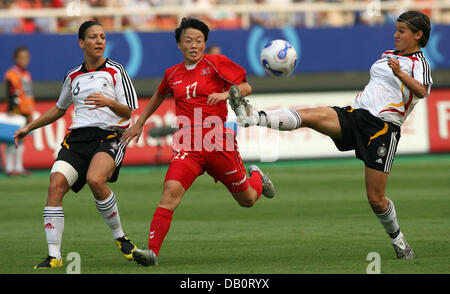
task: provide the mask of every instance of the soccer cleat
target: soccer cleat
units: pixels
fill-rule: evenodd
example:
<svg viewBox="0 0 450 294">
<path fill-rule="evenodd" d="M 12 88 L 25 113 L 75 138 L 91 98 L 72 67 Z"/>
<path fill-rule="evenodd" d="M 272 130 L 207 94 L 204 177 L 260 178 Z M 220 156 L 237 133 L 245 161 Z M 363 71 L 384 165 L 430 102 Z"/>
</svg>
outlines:
<svg viewBox="0 0 450 294">
<path fill-rule="evenodd" d="M 152 250 L 148 249 L 141 249 L 137 248 L 133 251 L 132 256 L 133 254 L 133 259 L 139 264 L 143 265 L 144 266 L 154 266 L 158 265 L 158 258 L 157 256 Z"/>
<path fill-rule="evenodd" d="M 45 257 L 47 258 L 39 264 L 35 266 L 34 265 L 34 269 L 42 269 L 55 268 L 62 267 L 63 265 L 62 257 L 60 260 L 59 260 L 49 255 L 49 256 Z"/>
<path fill-rule="evenodd" d="M 259 172 L 261 176 L 263 189 L 262 192 L 262 194 L 268 198 L 273 198 L 275 195 L 275 189 L 274 185 L 268 176 L 263 173 L 261 169 L 257 166 L 255 165 L 251 165 L 248 169 L 250 175 L 255 171 Z"/>
<path fill-rule="evenodd" d="M 412 249 L 409 245 L 404 236 L 402 236 L 397 240 L 392 243 L 398 259 L 413 259 L 415 255 Z"/>
<path fill-rule="evenodd" d="M 246 99 L 245 99 L 240 91 L 237 86 L 234 85 L 229 88 L 229 103 L 233 111 L 235 112 L 238 124 L 245 127 L 253 126 L 258 124 L 259 116 L 258 112 L 254 110 L 252 105 L 250 105 Z"/>
<path fill-rule="evenodd" d="M 137 248 L 134 243 L 125 236 L 115 239 L 117 247 L 120 249 L 125 258 L 129 260 L 133 260 L 133 254 L 132 256 L 133 251 Z"/>
</svg>

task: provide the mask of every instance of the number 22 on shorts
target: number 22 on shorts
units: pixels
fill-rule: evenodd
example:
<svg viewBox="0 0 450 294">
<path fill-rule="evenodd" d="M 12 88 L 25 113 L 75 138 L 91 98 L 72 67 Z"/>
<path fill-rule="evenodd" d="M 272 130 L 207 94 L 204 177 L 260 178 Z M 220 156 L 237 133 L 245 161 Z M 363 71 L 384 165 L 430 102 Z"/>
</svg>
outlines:
<svg viewBox="0 0 450 294">
<path fill-rule="evenodd" d="M 174 159 L 185 159 L 185 158 L 188 154 L 188 153 L 180 151 L 176 151 L 176 156 L 175 154 Z"/>
</svg>

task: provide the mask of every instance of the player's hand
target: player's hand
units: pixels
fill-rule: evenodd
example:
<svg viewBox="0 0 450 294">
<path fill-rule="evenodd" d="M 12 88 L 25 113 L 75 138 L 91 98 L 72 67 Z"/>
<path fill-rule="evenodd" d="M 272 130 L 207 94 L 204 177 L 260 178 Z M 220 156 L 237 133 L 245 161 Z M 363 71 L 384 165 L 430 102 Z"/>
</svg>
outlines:
<svg viewBox="0 0 450 294">
<path fill-rule="evenodd" d="M 84 101 L 86 105 L 90 105 L 95 106 L 89 109 L 90 110 L 92 110 L 104 107 L 109 107 L 113 101 L 113 100 L 110 99 L 105 97 L 103 94 L 99 93 L 93 93 L 95 94 L 90 94 Z"/>
<path fill-rule="evenodd" d="M 21 128 L 14 133 L 14 139 L 16 148 L 17 148 L 20 141 L 21 140 L 26 136 L 29 132 L 27 127 L 22 127 L 24 128 Z"/>
<path fill-rule="evenodd" d="M 402 72 L 399 61 L 397 58 L 390 58 L 388 61 L 388 65 L 392 70 L 394 75 L 397 76 Z"/>
<path fill-rule="evenodd" d="M 222 93 L 213 93 L 208 96 L 207 101 L 208 104 L 213 105 L 219 102 L 220 101 L 226 101 L 228 98 L 228 92 L 224 92 Z"/>
<path fill-rule="evenodd" d="M 121 138 L 120 140 L 120 144 L 126 143 L 124 144 L 127 145 L 128 145 L 134 137 L 137 144 L 142 133 L 142 126 L 138 125 L 139 124 L 135 124 L 129 128 L 123 133 Z"/>
</svg>

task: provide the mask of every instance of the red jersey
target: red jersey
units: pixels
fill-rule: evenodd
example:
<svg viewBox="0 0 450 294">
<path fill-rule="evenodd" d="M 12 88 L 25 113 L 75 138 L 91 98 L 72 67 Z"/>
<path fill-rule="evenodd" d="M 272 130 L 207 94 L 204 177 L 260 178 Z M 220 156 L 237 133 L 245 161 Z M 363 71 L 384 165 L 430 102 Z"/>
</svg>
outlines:
<svg viewBox="0 0 450 294">
<path fill-rule="evenodd" d="M 207 55 L 205 54 L 199 62 L 191 67 L 187 67 L 184 62 L 171 67 L 167 69 L 161 83 L 158 88 L 158 92 L 164 96 L 170 94 L 175 98 L 176 112 L 180 125 L 185 127 L 188 119 L 191 125 L 202 125 L 207 117 L 214 116 L 219 117 L 224 124 L 227 119 L 227 108 L 226 101 L 221 101 L 213 105 L 207 104 L 208 95 L 215 93 L 221 93 L 227 91 L 232 85 L 236 85 L 246 81 L 246 72 L 242 67 L 235 63 L 225 56 L 221 55 Z M 180 117 L 186 117 L 187 119 L 180 119 Z"/>
</svg>

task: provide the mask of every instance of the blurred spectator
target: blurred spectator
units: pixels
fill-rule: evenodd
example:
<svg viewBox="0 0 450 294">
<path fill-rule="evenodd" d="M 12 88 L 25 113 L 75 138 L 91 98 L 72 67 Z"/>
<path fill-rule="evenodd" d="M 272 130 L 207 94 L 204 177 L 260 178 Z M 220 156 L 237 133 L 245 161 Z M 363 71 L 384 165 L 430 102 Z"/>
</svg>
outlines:
<svg viewBox="0 0 450 294">
<path fill-rule="evenodd" d="M 222 10 L 216 9 L 211 10 L 213 11 L 209 15 L 210 21 L 210 25 L 212 29 L 237 29 L 242 27 L 242 21 L 240 16 L 236 13 Z M 235 4 L 227 1 L 221 2 L 217 0 L 210 0 L 211 6 L 217 6 L 217 4 Z"/>
<path fill-rule="evenodd" d="M 130 16 L 126 17 L 125 21 L 126 25 L 130 27 L 134 30 L 147 30 L 149 27 L 150 23 L 154 20 L 155 16 L 143 15 L 132 15 L 134 16 Z M 151 4 L 150 1 L 146 0 L 128 0 L 124 5 L 124 7 L 133 9 L 142 10 L 147 10 L 151 8 Z"/>
<path fill-rule="evenodd" d="M 167 15 L 151 14 L 125 16 L 122 18 L 121 29 L 128 27 L 141 31 L 153 30 L 170 31 L 177 27 L 179 17 L 188 15 L 203 20 L 213 29 L 241 29 L 244 23 L 253 26 L 258 25 L 269 28 L 274 28 L 289 25 L 300 27 L 315 27 L 328 26 L 337 27 L 357 25 L 375 25 L 395 23 L 396 17 L 401 12 L 401 8 L 390 11 L 380 11 L 379 3 L 385 1 L 398 1 L 398 7 L 402 7 L 401 3 L 405 1 L 421 3 L 425 2 L 430 3 L 447 0 L 0 0 L 0 10 L 13 8 L 18 9 L 30 9 L 66 7 L 69 12 L 73 7 L 78 12 L 90 7 L 98 8 L 105 7 L 113 7 L 119 9 L 125 7 L 131 7 L 144 10 L 151 10 L 152 7 L 169 5 L 179 7 Z M 66 32 L 76 32 L 80 22 L 89 19 L 95 19 L 101 23 L 105 29 L 109 31 L 117 29 L 114 16 L 77 16 L 78 15 L 61 16 L 56 19 L 45 15 L 35 18 L 0 18 L 0 33 L 28 33 L 61 31 Z M 270 11 L 271 7 L 277 7 L 300 3 L 353 3 L 365 3 L 366 8 L 359 11 L 343 11 L 337 10 L 294 12 L 278 12 Z M 434 17 L 433 23 L 450 23 L 450 9 L 426 9 L 422 12 Z M 220 9 L 220 5 L 247 5 L 245 4 L 268 5 L 268 10 L 262 11 L 255 9 L 251 11 L 235 12 Z"/>
<path fill-rule="evenodd" d="M 250 12 L 250 25 L 253 26 L 273 27 L 275 23 L 271 12 L 263 12 L 257 11 L 255 12 Z M 254 0 L 254 3 L 258 5 L 266 4 L 266 0 Z"/>
<path fill-rule="evenodd" d="M 15 28 L 19 26 L 20 24 L 20 20 L 16 18 L 1 18 L 0 21 L 0 33 L 15 33 Z M 13 1 L 14 0 L 2 0 L 0 7 L 2 9 L 9 9 L 12 7 Z"/>
<path fill-rule="evenodd" d="M 30 53 L 27 48 L 20 46 L 14 50 L 13 58 L 15 63 L 16 64 L 5 73 L 7 112 L 9 116 L 20 115 L 25 117 L 29 123 L 31 120 L 31 116 L 34 109 L 34 97 L 32 91 L 32 82 L 30 73 L 27 70 L 30 60 Z M 5 159 L 5 171 L 8 176 L 27 175 L 31 173 L 23 168 L 23 158 L 24 146 L 22 141 L 16 149 L 14 142 L 6 144 Z"/>
<path fill-rule="evenodd" d="M 206 54 L 211 55 L 218 55 L 222 54 L 221 49 L 218 45 L 211 45 L 206 48 Z"/>
<path fill-rule="evenodd" d="M 183 8 L 186 9 L 194 9 L 194 11 L 198 9 L 198 10 L 213 11 L 213 3 L 209 0 L 183 0 Z M 209 13 L 206 13 L 202 11 L 201 13 L 186 13 L 188 16 L 197 18 L 203 21 L 209 25 L 211 21 Z"/>
</svg>

